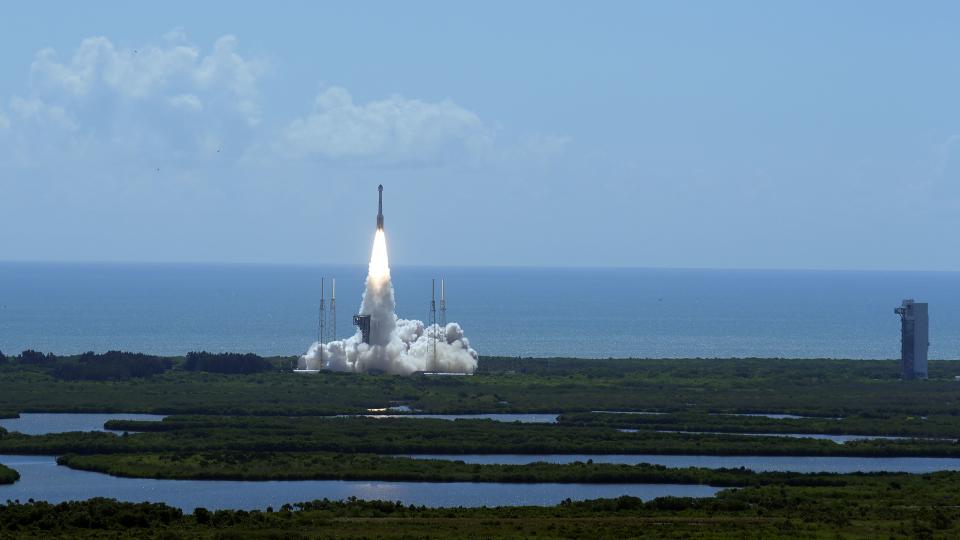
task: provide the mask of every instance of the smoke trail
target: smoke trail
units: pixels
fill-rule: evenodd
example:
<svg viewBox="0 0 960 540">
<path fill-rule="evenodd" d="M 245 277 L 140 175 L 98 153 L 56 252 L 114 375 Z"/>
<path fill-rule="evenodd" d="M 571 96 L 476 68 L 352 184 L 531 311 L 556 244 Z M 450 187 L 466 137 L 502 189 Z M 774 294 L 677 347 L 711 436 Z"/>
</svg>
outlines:
<svg viewBox="0 0 960 540">
<path fill-rule="evenodd" d="M 451 322 L 444 327 L 437 325 L 426 326 L 422 321 L 399 319 L 395 313 L 395 299 L 390 273 L 384 230 L 377 230 L 359 314 L 371 316 L 370 343 L 363 343 L 359 330 L 349 338 L 324 344 L 314 343 L 298 363 L 301 368 L 357 372 L 380 370 L 393 374 L 407 375 L 419 371 L 432 371 L 472 373 L 477 367 L 477 352 L 472 349 L 459 324 Z"/>
</svg>

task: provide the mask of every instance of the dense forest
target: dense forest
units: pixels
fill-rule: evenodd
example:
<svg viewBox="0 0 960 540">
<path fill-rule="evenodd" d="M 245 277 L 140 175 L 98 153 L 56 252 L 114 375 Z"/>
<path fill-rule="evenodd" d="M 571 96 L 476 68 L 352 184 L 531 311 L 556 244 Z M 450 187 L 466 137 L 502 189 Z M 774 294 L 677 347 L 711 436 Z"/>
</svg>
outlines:
<svg viewBox="0 0 960 540">
<path fill-rule="evenodd" d="M 58 458 L 58 463 L 72 468 L 110 474 L 114 476 L 169 479 L 214 480 L 359 480 L 449 482 L 556 483 L 605 483 L 697 484 L 727 487 L 777 484 L 818 486 L 845 485 L 849 475 L 825 474 L 807 474 L 772 472 L 758 473 L 745 469 L 670 468 L 658 465 L 644 464 L 633 465 L 595 463 L 591 460 L 567 464 L 537 463 L 518 465 L 490 464 L 472 464 L 456 461 L 358 454 L 337 454 L 310 452 L 228 452 L 215 452 L 150 454 L 146 453 L 81 456 L 70 454 Z M 960 482 L 960 473 L 953 476 Z"/>
<path fill-rule="evenodd" d="M 409 377 L 322 372 L 308 375 L 289 372 L 295 358 L 260 358 L 247 355 L 217 355 L 194 353 L 193 371 L 186 369 L 187 358 L 167 358 L 173 366 L 152 376 L 134 377 L 128 369 L 120 369 L 104 381 L 101 369 L 87 368 L 98 380 L 64 380 L 58 377 L 57 365 L 79 363 L 78 358 L 26 352 L 0 367 L 0 411 L 93 412 L 118 411 L 126 412 L 283 415 L 316 415 L 360 412 L 399 403 L 424 411 L 439 413 L 513 412 L 586 412 L 598 410 L 640 410 L 664 412 L 736 413 L 773 412 L 828 418 L 862 415 L 953 416 L 960 410 L 960 384 L 953 379 L 960 374 L 960 361 L 931 361 L 929 381 L 900 381 L 895 361 L 793 360 L 771 359 L 723 360 L 605 360 L 481 358 L 478 374 L 470 377 Z M 213 373 L 206 370 L 256 371 L 252 373 Z M 234 362 L 230 358 L 250 358 Z"/>
<path fill-rule="evenodd" d="M 254 354 L 189 352 L 184 359 L 118 351 L 110 351 L 101 354 L 90 352 L 74 355 L 59 356 L 52 353 L 44 353 L 32 350 L 24 350 L 17 356 L 8 358 L 0 353 L 0 365 L 6 364 L 15 367 L 34 367 L 58 380 L 115 381 L 152 377 L 177 367 L 190 371 L 201 371 L 232 374 L 246 374 L 263 372 L 276 368 L 277 364 Z"/>
<path fill-rule="evenodd" d="M 221 353 L 215 354 L 202 351 L 187 353 L 183 368 L 189 371 L 203 371 L 216 373 L 237 374 L 246 374 L 257 373 L 273 369 L 273 365 L 267 360 L 257 355 L 250 353 L 243 354 L 229 353 Z"/>
<path fill-rule="evenodd" d="M 51 374 L 55 377 L 64 380 L 91 380 L 95 381 L 120 380 L 148 377 L 162 373 L 172 367 L 173 363 L 171 359 L 137 353 L 128 353 L 117 351 L 109 351 L 103 354 L 88 352 L 75 357 L 63 358 L 56 358 Z"/>
</svg>

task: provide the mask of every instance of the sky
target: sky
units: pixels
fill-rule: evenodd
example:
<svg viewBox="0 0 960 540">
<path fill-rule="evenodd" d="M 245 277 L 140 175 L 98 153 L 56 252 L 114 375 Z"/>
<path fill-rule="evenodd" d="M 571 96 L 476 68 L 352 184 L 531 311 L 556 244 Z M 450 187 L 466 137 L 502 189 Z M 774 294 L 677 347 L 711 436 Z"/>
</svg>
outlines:
<svg viewBox="0 0 960 540">
<path fill-rule="evenodd" d="M 382 183 L 391 263 L 414 265 L 572 266 L 960 270 L 960 4 L 949 2 L 756 2 L 268 2 L 18 2 L 4 5 L 0 28 L 0 260 L 325 264 L 364 264 L 368 259 L 375 225 L 377 185 Z"/>
</svg>

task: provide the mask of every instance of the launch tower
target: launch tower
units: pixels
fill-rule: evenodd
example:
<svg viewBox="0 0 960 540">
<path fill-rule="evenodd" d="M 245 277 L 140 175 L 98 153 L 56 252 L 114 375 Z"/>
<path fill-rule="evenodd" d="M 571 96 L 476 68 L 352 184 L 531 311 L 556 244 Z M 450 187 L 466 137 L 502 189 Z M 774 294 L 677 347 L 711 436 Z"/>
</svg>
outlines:
<svg viewBox="0 0 960 540">
<path fill-rule="evenodd" d="M 900 364 L 901 378 L 905 380 L 914 379 L 927 379 L 928 375 L 927 362 L 929 344 L 928 319 L 928 303 L 915 303 L 913 299 L 904 299 L 900 308 L 895 308 L 895 313 L 901 317 L 901 357 Z"/>
</svg>

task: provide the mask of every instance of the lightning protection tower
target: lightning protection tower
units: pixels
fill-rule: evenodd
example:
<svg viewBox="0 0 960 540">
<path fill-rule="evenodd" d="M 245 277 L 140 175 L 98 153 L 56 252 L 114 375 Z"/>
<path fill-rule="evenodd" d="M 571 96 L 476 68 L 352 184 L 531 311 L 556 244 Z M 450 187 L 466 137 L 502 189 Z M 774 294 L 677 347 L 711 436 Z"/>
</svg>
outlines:
<svg viewBox="0 0 960 540">
<path fill-rule="evenodd" d="M 358 314 L 353 316 L 353 323 L 361 332 L 362 343 L 370 344 L 371 324 L 371 315 L 364 315 Z"/>
<path fill-rule="evenodd" d="M 430 323 L 432 340 L 433 356 L 432 366 L 427 371 L 437 371 L 437 341 L 439 330 L 437 324 L 437 314 L 435 296 L 435 278 L 431 280 L 431 292 L 430 315 Z"/>
<path fill-rule="evenodd" d="M 319 344 L 320 364 L 322 367 L 323 363 L 323 346 L 326 328 L 326 310 L 325 301 L 324 278 L 321 276 L 321 293 L 318 320 L 318 336 L 317 340 Z"/>
<path fill-rule="evenodd" d="M 337 322 L 336 317 L 336 283 L 335 278 L 331 278 L 332 289 L 332 293 L 330 302 L 331 318 L 332 331 L 331 334 L 331 341 L 337 341 L 337 331 L 336 326 Z"/>
<path fill-rule="evenodd" d="M 895 313 L 901 317 L 901 354 L 900 367 L 902 379 L 928 379 L 927 359 L 929 346 L 928 315 L 928 303 L 915 303 L 911 298 L 902 301 L 901 307 L 895 308 Z"/>
<path fill-rule="evenodd" d="M 445 287 L 445 279 L 441 277 L 440 290 L 440 301 L 439 305 L 440 317 L 440 323 L 441 327 L 445 328 L 447 323 L 446 310 Z"/>
</svg>

